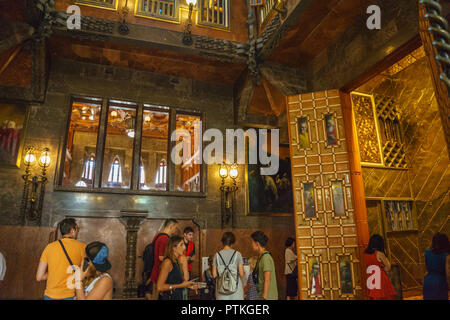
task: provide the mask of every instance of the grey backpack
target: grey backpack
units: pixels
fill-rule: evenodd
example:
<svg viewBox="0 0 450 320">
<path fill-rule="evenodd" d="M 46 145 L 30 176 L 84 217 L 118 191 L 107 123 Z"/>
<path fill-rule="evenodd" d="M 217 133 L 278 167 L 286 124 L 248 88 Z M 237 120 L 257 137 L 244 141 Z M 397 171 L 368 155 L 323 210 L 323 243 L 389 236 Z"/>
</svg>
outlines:
<svg viewBox="0 0 450 320">
<path fill-rule="evenodd" d="M 223 263 L 225 267 L 225 268 L 222 274 L 218 276 L 217 285 L 217 292 L 220 294 L 224 295 L 228 295 L 232 294 L 236 292 L 238 287 L 238 282 L 239 278 L 238 274 L 234 275 L 233 274 L 229 268 L 229 266 L 233 260 L 234 257 L 236 253 L 236 251 L 235 251 L 232 256 L 229 263 L 227 265 L 224 261 L 222 257 L 219 252 L 218 254 Z"/>
</svg>

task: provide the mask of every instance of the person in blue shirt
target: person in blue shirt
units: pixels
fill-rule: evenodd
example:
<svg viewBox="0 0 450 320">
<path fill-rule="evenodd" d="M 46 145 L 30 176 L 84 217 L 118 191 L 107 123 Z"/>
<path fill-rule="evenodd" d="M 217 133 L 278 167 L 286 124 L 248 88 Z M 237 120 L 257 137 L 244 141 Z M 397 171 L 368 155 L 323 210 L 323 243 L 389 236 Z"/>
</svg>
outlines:
<svg viewBox="0 0 450 320">
<path fill-rule="evenodd" d="M 449 269 L 449 240 L 446 234 L 441 233 L 437 233 L 433 236 L 431 248 L 425 250 L 425 260 L 426 268 L 428 273 L 425 277 L 423 287 L 423 300 L 448 300 L 448 293 L 449 285 L 448 287 Z"/>
</svg>

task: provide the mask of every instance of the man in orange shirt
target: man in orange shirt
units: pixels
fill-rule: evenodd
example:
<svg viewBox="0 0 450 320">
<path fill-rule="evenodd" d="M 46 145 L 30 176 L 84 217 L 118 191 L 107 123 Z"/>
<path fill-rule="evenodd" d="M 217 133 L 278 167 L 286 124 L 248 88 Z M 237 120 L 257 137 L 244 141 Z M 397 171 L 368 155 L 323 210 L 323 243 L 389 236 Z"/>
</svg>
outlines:
<svg viewBox="0 0 450 320">
<path fill-rule="evenodd" d="M 76 223 L 75 219 L 71 218 L 66 218 L 60 224 L 60 230 L 62 235 L 62 239 L 53 242 L 47 245 L 42 254 L 36 275 L 36 280 L 39 281 L 47 280 L 44 296 L 44 300 L 75 300 L 75 292 L 74 281 L 68 278 L 74 275 L 72 266 L 80 266 L 84 256 L 86 244 L 76 240 L 79 231 L 79 227 Z"/>
</svg>

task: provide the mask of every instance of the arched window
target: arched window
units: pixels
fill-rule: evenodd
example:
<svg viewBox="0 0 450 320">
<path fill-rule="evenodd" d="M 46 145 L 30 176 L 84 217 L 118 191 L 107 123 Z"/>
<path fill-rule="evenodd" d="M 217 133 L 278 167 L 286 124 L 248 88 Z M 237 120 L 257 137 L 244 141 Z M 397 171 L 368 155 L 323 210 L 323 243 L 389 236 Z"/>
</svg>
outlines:
<svg viewBox="0 0 450 320">
<path fill-rule="evenodd" d="M 116 155 L 114 158 L 113 162 L 111 165 L 110 171 L 108 179 L 108 185 L 111 186 L 116 187 L 120 187 L 122 184 L 122 177 L 121 166 L 120 161 L 118 156 Z"/>
<path fill-rule="evenodd" d="M 85 161 L 81 178 L 81 180 L 76 183 L 75 186 L 78 187 L 87 187 L 92 186 L 93 182 L 94 173 L 95 165 L 95 155 L 92 153 L 86 161 Z"/>
<path fill-rule="evenodd" d="M 146 185 L 145 180 L 145 170 L 144 165 L 141 159 L 139 170 L 139 189 L 144 190 L 149 190 L 150 188 Z"/>
<path fill-rule="evenodd" d="M 82 180 L 86 182 L 92 182 L 94 174 L 95 162 L 95 155 L 93 154 L 91 154 L 88 160 L 85 162 L 82 176 Z"/>
<path fill-rule="evenodd" d="M 155 184 L 158 186 L 167 184 L 166 183 L 166 177 L 167 167 L 166 162 L 163 158 L 160 162 L 158 170 L 156 175 L 155 182 Z"/>
</svg>

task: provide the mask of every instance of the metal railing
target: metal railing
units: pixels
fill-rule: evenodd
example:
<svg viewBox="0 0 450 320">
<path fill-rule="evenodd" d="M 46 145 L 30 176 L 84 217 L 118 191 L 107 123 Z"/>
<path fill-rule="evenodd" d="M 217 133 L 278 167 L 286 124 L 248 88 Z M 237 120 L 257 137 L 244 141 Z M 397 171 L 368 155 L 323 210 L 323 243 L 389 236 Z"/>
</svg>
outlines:
<svg viewBox="0 0 450 320">
<path fill-rule="evenodd" d="M 82 4 L 97 7 L 113 9 L 117 9 L 117 4 L 118 0 L 76 0 L 75 3 L 78 4 Z"/>
<path fill-rule="evenodd" d="M 223 29 L 229 29 L 230 21 L 229 23 L 230 11 L 230 0 L 200 0 L 199 7 L 199 24 L 211 27 L 215 27 Z"/>
<path fill-rule="evenodd" d="M 175 21 L 179 21 L 178 6 L 179 0 L 168 0 L 164 1 L 156 0 L 138 0 L 137 6 L 136 15 L 143 16 L 165 20 Z"/>
<path fill-rule="evenodd" d="M 259 25 L 261 26 L 266 23 L 266 19 L 267 21 L 270 17 L 273 10 L 272 10 L 274 6 L 277 2 L 277 0 L 266 0 L 265 4 L 259 10 Z"/>
</svg>

